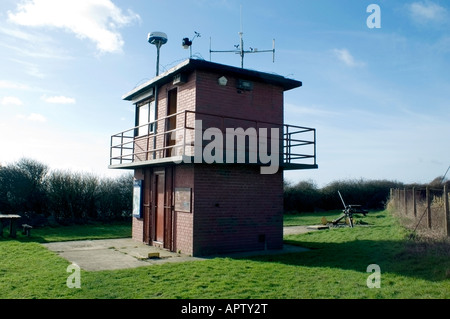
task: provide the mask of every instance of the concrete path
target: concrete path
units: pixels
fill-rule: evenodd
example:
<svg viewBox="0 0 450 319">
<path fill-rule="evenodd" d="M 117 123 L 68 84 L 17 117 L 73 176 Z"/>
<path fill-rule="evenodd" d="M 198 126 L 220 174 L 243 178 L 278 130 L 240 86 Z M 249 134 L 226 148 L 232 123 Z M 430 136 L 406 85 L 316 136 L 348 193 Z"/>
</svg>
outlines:
<svg viewBox="0 0 450 319">
<path fill-rule="evenodd" d="M 132 268 L 154 264 L 161 264 L 167 262 L 177 262 L 199 260 L 201 259 L 179 254 L 143 244 L 129 238 L 123 238 L 119 239 L 88 240 L 46 243 L 42 245 L 55 252 L 62 257 L 88 271 L 108 270 Z M 159 258 L 148 258 L 148 253 L 159 253 Z"/>
<path fill-rule="evenodd" d="M 94 271 L 132 268 L 144 266 L 161 264 L 169 262 L 179 262 L 204 260 L 214 258 L 219 256 L 197 257 L 193 257 L 172 252 L 135 241 L 130 238 L 124 238 L 120 239 L 88 240 L 47 243 L 42 245 L 55 252 L 62 257 L 88 271 Z M 285 244 L 282 250 L 257 251 L 228 254 L 219 257 L 240 257 L 260 255 L 290 253 L 307 251 L 308 249 L 296 246 Z M 313 229 L 309 229 L 305 226 L 284 227 L 284 234 L 290 234 L 303 233 L 309 231 L 316 231 Z M 148 258 L 149 253 L 159 253 L 159 258 Z"/>
</svg>

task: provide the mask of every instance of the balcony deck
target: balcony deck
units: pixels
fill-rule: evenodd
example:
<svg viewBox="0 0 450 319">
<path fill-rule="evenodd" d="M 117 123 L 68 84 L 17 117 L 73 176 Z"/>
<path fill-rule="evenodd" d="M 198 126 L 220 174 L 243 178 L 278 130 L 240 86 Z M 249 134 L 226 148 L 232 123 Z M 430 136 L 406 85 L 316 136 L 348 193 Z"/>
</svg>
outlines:
<svg viewBox="0 0 450 319">
<path fill-rule="evenodd" d="M 285 170 L 312 169 L 318 168 L 316 161 L 316 130 L 312 128 L 283 124 L 255 121 L 237 118 L 220 116 L 192 111 L 183 111 L 143 125 L 134 127 L 111 136 L 109 169 L 131 169 L 151 165 L 168 165 L 186 163 L 239 163 L 261 165 L 268 164 L 268 158 L 276 159 L 280 167 Z M 168 129 L 169 123 L 176 121 L 176 128 Z M 157 130 L 151 131 L 155 126 Z"/>
</svg>

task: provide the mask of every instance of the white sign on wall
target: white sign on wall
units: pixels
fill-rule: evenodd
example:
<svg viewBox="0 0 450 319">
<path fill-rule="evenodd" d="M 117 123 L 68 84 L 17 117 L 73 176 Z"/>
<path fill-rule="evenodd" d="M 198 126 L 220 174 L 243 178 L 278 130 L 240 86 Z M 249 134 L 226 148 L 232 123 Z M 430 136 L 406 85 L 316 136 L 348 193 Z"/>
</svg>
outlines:
<svg viewBox="0 0 450 319">
<path fill-rule="evenodd" d="M 142 218 L 141 209 L 141 201 L 142 189 L 141 191 L 142 184 L 142 180 L 136 180 L 134 181 L 133 192 L 133 217 L 138 218 Z"/>
</svg>

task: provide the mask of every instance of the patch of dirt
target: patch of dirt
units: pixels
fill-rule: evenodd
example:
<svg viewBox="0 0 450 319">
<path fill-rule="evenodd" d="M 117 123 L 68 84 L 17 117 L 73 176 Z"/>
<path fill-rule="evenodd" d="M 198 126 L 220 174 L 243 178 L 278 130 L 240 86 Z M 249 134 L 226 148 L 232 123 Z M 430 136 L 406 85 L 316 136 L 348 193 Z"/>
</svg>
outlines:
<svg viewBox="0 0 450 319">
<path fill-rule="evenodd" d="M 309 228 L 307 228 L 311 226 L 288 226 L 283 228 L 283 234 L 286 235 L 301 234 L 305 233 L 319 230 L 320 229 Z"/>
</svg>

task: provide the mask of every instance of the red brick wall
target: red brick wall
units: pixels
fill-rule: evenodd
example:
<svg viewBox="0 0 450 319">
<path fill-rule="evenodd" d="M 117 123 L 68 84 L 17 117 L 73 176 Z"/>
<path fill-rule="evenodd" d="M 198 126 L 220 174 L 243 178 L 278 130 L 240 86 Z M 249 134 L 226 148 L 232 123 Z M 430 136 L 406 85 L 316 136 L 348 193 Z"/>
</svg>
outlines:
<svg viewBox="0 0 450 319">
<path fill-rule="evenodd" d="M 171 83 L 166 84 L 160 88 L 159 93 L 158 118 L 161 118 L 167 116 L 167 112 L 169 91 L 176 89 L 177 91 L 177 113 L 187 110 L 195 111 L 195 98 L 196 94 L 195 85 L 195 73 L 190 73 L 187 79 L 187 82 L 181 85 L 176 86 Z M 183 127 L 184 123 L 184 114 L 177 115 L 177 128 Z M 181 143 L 183 139 L 183 131 L 178 131 L 174 137 L 178 143 Z M 164 128 L 163 122 L 161 120 L 158 131 L 162 132 Z M 177 154 L 181 154 L 181 149 L 179 149 Z"/>
<path fill-rule="evenodd" d="M 167 105 L 169 90 L 177 89 L 177 112 L 188 110 L 215 115 L 219 117 L 213 117 L 198 113 L 195 117 L 203 121 L 203 129 L 210 127 L 217 127 L 225 133 L 226 128 L 234 128 L 241 127 L 245 129 L 252 127 L 256 129 L 263 127 L 271 128 L 266 122 L 283 124 L 283 87 L 253 81 L 253 88 L 250 92 L 236 89 L 237 77 L 225 74 L 228 80 L 227 86 L 218 86 L 217 79 L 222 75 L 220 74 L 197 70 L 189 75 L 185 84 L 176 86 L 169 82 L 158 89 L 157 120 L 167 116 Z M 152 150 L 154 141 L 145 137 L 135 140 L 136 152 L 147 150 L 147 143 Z M 156 139 L 156 148 L 161 149 L 164 144 L 165 135 L 158 135 Z M 173 137 L 180 145 L 183 141 L 183 131 L 178 131 Z M 189 112 L 186 119 L 188 126 L 194 127 L 194 116 Z M 157 122 L 157 133 L 163 133 L 165 126 L 163 120 Z M 187 130 L 186 143 L 194 139 L 194 130 Z M 184 123 L 184 114 L 180 114 L 177 118 L 177 127 L 181 127 Z M 156 158 L 164 157 L 165 153 L 160 151 L 156 153 Z M 184 151 L 179 147 L 174 155 L 181 155 Z M 185 154 L 192 154 L 192 148 L 186 147 Z M 245 120 L 222 119 L 223 116 L 243 119 Z M 146 155 L 140 155 L 137 160 L 147 160 Z M 154 156 L 151 152 L 150 159 Z"/>
<path fill-rule="evenodd" d="M 135 241 L 143 242 L 143 218 L 139 218 L 132 217 L 132 239 L 137 240 Z M 144 179 L 143 169 L 136 169 L 134 172 L 134 179 L 136 180 L 140 180 Z"/>
<path fill-rule="evenodd" d="M 253 121 L 262 121 L 282 124 L 283 120 L 283 88 L 265 83 L 261 83 L 253 81 L 253 91 L 239 91 L 236 87 L 238 77 L 224 74 L 228 81 L 226 86 L 220 86 L 217 81 L 222 74 L 201 71 L 197 71 L 196 82 L 197 86 L 196 99 L 196 110 L 199 112 L 209 113 L 221 116 L 227 116 L 245 119 L 249 119 Z"/>
<path fill-rule="evenodd" d="M 143 219 L 139 219 L 134 217 L 132 219 L 132 239 L 138 241 L 138 242 L 142 242 L 144 241 L 143 236 Z"/>
<path fill-rule="evenodd" d="M 196 95 L 196 113 L 196 119 L 202 120 L 202 126 L 203 130 L 212 127 L 218 128 L 225 135 L 227 128 L 233 129 L 240 128 L 246 130 L 250 128 L 256 129 L 256 133 L 259 135 L 259 128 L 267 128 L 267 137 L 268 149 L 272 150 L 273 147 L 270 140 L 271 136 L 271 128 L 279 128 L 279 137 L 282 138 L 283 108 L 283 97 L 284 91 L 283 87 L 253 80 L 249 80 L 254 84 L 252 90 L 246 91 L 237 89 L 237 83 L 239 79 L 236 75 L 214 73 L 210 72 L 196 70 L 196 77 L 197 90 Z M 219 86 L 218 80 L 222 75 L 226 77 L 228 81 L 226 86 Z M 230 149 L 230 145 L 226 145 L 226 138 L 223 141 L 227 158 L 229 152 L 235 153 L 235 149 Z M 251 153 L 256 148 L 250 149 L 250 153 L 259 159 L 258 154 Z M 280 141 L 278 147 L 280 148 L 282 143 Z M 246 150 L 247 152 L 249 147 L 247 143 Z"/>
<path fill-rule="evenodd" d="M 194 165 L 179 165 L 175 166 L 174 175 L 174 187 L 192 188 L 192 200 L 191 205 L 192 213 L 175 211 L 175 231 L 174 233 L 175 251 L 190 255 L 193 255 L 193 240 L 194 202 Z"/>
<path fill-rule="evenodd" d="M 194 238 L 194 254 L 197 255 L 250 250 L 277 249 L 282 248 L 283 232 L 282 224 L 283 202 L 283 176 L 281 171 L 275 174 L 261 175 L 258 166 L 240 165 L 223 165 L 195 165 L 195 172 Z M 265 236 L 265 241 L 261 242 L 261 236 Z"/>
<path fill-rule="evenodd" d="M 194 164 L 175 166 L 174 177 L 174 187 L 192 187 L 192 213 L 174 211 L 174 251 L 190 255 L 202 255 L 250 250 L 277 249 L 282 248 L 283 179 L 281 171 L 275 174 L 260 174 L 259 166 L 221 164 L 223 165 Z M 143 243 L 143 219 L 132 218 L 132 239 Z M 265 236 L 265 241 L 261 242 L 261 235 Z"/>
</svg>

